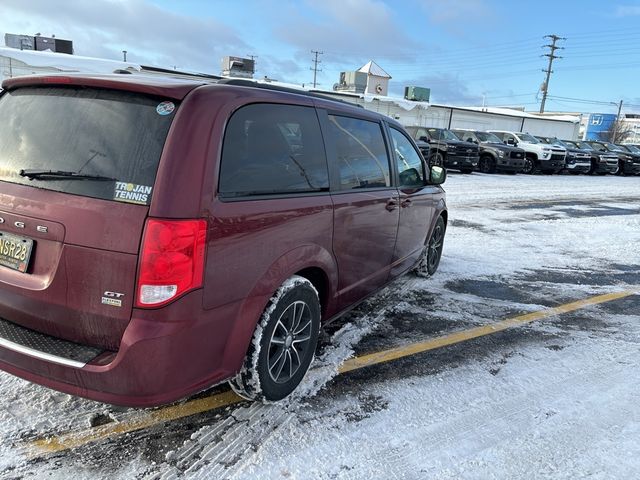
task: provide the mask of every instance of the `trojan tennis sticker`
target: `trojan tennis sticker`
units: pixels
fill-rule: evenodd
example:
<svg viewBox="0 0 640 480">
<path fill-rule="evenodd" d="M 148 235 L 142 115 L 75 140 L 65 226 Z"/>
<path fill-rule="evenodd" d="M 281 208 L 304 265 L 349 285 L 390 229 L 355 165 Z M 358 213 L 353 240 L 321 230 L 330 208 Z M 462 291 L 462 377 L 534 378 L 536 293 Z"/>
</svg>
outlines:
<svg viewBox="0 0 640 480">
<path fill-rule="evenodd" d="M 151 186 L 147 186 L 123 182 L 115 182 L 114 200 L 123 202 L 147 205 L 151 196 L 152 188 Z"/>
</svg>

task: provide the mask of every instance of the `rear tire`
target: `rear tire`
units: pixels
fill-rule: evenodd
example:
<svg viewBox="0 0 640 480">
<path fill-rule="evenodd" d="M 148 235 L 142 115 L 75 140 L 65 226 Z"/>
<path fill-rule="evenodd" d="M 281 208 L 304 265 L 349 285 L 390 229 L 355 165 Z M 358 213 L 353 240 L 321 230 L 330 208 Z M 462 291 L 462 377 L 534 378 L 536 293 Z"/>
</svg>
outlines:
<svg viewBox="0 0 640 480">
<path fill-rule="evenodd" d="M 416 265 L 413 270 L 416 275 L 422 277 L 427 278 L 431 276 L 437 271 L 442 254 L 445 231 L 445 224 L 442 216 L 439 216 L 431 236 L 428 241 Z"/>
<path fill-rule="evenodd" d="M 229 381 L 230 387 L 244 399 L 274 401 L 281 400 L 293 392 L 303 379 L 313 359 L 319 334 L 321 310 L 318 294 L 311 282 L 303 277 L 295 275 L 283 283 L 270 300 L 259 321 L 253 336 L 243 365 L 239 373 Z"/>
</svg>

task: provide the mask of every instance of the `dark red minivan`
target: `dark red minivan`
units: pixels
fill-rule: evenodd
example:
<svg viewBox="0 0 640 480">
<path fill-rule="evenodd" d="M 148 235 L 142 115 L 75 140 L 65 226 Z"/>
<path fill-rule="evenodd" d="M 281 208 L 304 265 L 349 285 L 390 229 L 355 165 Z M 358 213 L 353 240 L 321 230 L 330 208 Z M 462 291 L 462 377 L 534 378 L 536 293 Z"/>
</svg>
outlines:
<svg viewBox="0 0 640 480">
<path fill-rule="evenodd" d="M 320 327 L 409 269 L 430 276 L 439 264 L 447 217 L 441 167 L 428 168 L 414 143 L 396 121 L 354 106 L 305 92 L 231 80 L 206 82 L 118 74 L 103 76 L 34 76 L 5 80 L 0 98 L 0 369 L 61 391 L 113 404 L 147 406 L 168 403 L 226 380 L 245 398 L 277 400 L 291 393 L 303 378 L 313 358 Z"/>
</svg>

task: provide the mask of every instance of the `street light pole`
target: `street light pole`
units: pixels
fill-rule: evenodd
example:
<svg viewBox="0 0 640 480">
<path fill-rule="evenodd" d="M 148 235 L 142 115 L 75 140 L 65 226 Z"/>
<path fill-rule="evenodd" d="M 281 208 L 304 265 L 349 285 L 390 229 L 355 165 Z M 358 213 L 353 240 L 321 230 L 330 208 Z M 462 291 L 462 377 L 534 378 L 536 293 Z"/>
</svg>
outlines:
<svg viewBox="0 0 640 480">
<path fill-rule="evenodd" d="M 126 62 L 127 60 L 127 50 L 124 50 L 122 51 L 123 55 L 123 61 Z"/>
</svg>

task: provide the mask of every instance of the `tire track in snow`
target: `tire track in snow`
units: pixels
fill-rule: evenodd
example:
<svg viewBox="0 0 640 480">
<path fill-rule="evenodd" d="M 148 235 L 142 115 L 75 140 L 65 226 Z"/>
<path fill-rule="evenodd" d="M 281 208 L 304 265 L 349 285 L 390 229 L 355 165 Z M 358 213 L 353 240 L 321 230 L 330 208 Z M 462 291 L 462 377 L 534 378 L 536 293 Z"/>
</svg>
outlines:
<svg viewBox="0 0 640 480">
<path fill-rule="evenodd" d="M 269 439 L 281 433 L 292 419 L 296 418 L 300 410 L 306 408 L 305 399 L 313 396 L 338 374 L 339 366 L 354 354 L 353 347 L 366 335 L 372 332 L 385 317 L 385 310 L 377 312 L 375 316 L 366 316 L 346 325 L 333 335 L 331 344 L 314 363 L 314 367 L 307 374 L 303 382 L 289 398 L 277 403 L 255 403 L 232 410 L 229 416 L 216 425 L 204 427 L 197 431 L 177 451 L 167 452 L 166 463 L 148 473 L 145 478 L 157 480 L 172 480 L 181 478 L 200 479 L 230 479 L 242 471 L 244 466 Z"/>
</svg>

